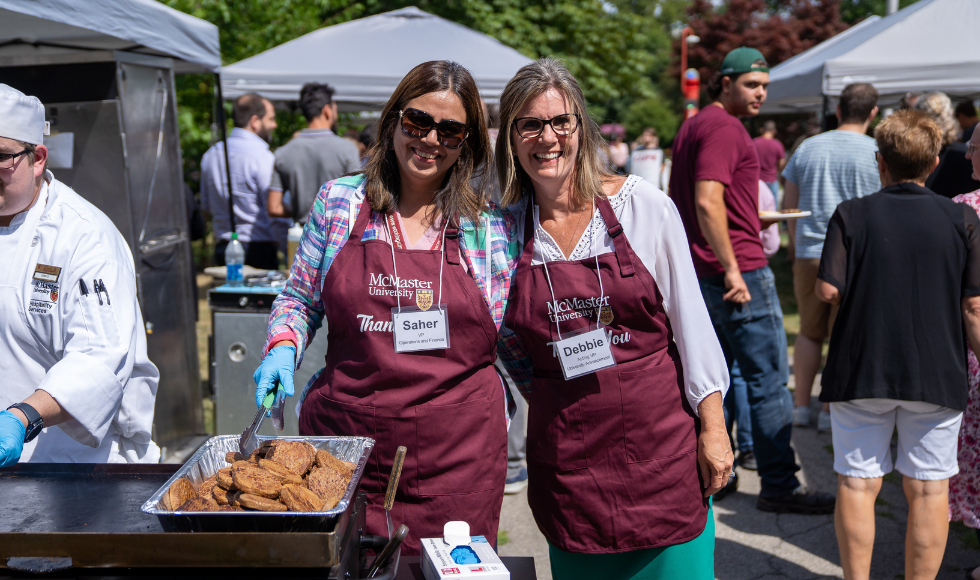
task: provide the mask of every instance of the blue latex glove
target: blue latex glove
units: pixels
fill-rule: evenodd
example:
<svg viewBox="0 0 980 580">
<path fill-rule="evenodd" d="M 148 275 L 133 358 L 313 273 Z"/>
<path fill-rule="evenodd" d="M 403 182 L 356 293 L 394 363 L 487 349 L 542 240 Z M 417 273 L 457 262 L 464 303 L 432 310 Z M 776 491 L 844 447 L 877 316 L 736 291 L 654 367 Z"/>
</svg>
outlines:
<svg viewBox="0 0 980 580">
<path fill-rule="evenodd" d="M 481 562 L 474 550 L 469 546 L 458 546 L 451 551 L 451 556 L 456 564 L 477 564 Z"/>
<path fill-rule="evenodd" d="M 17 463 L 20 459 L 23 449 L 24 439 L 26 434 L 26 430 L 21 420 L 9 410 L 0 411 L 0 467 L 6 467 Z"/>
<path fill-rule="evenodd" d="M 277 382 L 281 385 L 286 395 L 290 397 L 294 395 L 293 375 L 295 367 L 296 348 L 292 346 L 279 346 L 270 350 L 252 377 L 257 385 L 255 393 L 257 408 L 262 406 L 262 402 L 268 393 L 275 390 Z"/>
</svg>

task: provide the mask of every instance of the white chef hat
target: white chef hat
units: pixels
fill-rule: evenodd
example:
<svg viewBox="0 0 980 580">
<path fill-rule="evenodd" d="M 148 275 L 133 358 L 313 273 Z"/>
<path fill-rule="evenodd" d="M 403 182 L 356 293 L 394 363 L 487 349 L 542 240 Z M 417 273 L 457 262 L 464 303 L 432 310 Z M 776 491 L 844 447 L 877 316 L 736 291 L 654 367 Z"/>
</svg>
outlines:
<svg viewBox="0 0 980 580">
<path fill-rule="evenodd" d="M 31 144 L 38 145 L 43 144 L 43 136 L 49 134 L 49 123 L 45 121 L 45 110 L 39 99 L 25 94 L 5 84 L 0 83 L 0 137 L 16 140 Z"/>
</svg>

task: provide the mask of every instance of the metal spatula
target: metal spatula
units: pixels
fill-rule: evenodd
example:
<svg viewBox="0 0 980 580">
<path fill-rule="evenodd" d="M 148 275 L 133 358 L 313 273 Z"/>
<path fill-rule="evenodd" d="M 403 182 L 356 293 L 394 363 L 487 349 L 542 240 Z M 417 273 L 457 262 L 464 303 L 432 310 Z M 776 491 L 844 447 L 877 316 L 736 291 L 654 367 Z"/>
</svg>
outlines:
<svg viewBox="0 0 980 580">
<path fill-rule="evenodd" d="M 253 421 L 243 433 L 239 441 L 239 450 L 241 454 L 247 456 L 251 454 L 259 445 L 256 435 L 260 428 L 267 414 L 275 402 L 279 407 L 280 425 L 281 423 L 283 396 L 278 396 L 284 393 L 277 382 L 275 390 L 269 391 L 263 400 L 262 406 L 258 410 Z M 281 426 L 277 426 L 278 430 L 282 430 Z"/>
</svg>

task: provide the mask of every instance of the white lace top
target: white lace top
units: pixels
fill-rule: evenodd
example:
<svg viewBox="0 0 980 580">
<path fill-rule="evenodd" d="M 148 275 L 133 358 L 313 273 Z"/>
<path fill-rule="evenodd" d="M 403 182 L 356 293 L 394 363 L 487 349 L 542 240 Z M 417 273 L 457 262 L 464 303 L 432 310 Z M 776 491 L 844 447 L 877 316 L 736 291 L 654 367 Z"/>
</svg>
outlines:
<svg viewBox="0 0 980 580">
<path fill-rule="evenodd" d="M 664 299 L 664 307 L 672 328 L 684 370 L 685 388 L 689 403 L 697 414 L 699 402 L 715 391 L 728 392 L 729 376 L 726 362 L 703 300 L 690 253 L 686 232 L 676 207 L 667 195 L 637 175 L 630 175 L 620 190 L 609 201 L 635 253 L 653 276 Z M 597 210 L 568 259 L 574 261 L 616 251 L 601 214 Z M 566 260 L 557 242 L 539 225 L 539 209 L 536 204 L 532 209 L 537 236 L 531 264 L 541 264 L 543 257 L 550 261 Z M 511 209 L 517 219 L 519 239 L 524 239 L 525 209 L 518 206 Z"/>
</svg>

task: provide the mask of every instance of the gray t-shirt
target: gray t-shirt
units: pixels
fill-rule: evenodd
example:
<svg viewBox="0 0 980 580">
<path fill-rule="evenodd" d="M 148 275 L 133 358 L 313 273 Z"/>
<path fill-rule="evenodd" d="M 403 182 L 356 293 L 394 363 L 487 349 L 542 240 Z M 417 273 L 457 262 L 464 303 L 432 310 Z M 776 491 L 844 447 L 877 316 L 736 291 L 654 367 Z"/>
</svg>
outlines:
<svg viewBox="0 0 980 580">
<path fill-rule="evenodd" d="M 320 187 L 325 183 L 360 169 L 361 165 L 357 145 L 327 129 L 318 130 L 304 129 L 298 135 L 275 152 L 275 169 L 273 173 L 270 189 L 289 192 L 294 208 L 294 214 L 300 223 L 305 224 L 306 220 Z"/>
<path fill-rule="evenodd" d="M 853 131 L 833 130 L 806 139 L 799 147 L 789 160 L 782 174 L 786 179 L 799 187 L 799 209 L 811 211 L 811 216 L 797 220 L 795 257 L 820 259 L 830 219 L 839 203 L 845 200 L 857 198 L 872 194 L 881 188 L 875 154 L 877 146 L 873 138 Z"/>
</svg>

